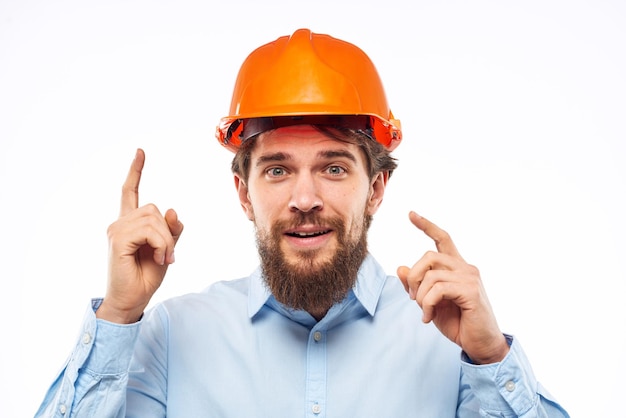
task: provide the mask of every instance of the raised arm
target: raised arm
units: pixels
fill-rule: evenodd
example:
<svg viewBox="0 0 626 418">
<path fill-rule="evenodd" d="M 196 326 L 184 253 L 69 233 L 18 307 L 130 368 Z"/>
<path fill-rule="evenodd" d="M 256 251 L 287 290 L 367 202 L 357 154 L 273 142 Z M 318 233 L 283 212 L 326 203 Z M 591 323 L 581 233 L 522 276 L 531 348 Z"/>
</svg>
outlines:
<svg viewBox="0 0 626 418">
<path fill-rule="evenodd" d="M 50 387 L 35 417 L 85 417 L 89 416 L 122 417 L 126 415 L 127 388 L 130 364 L 141 325 L 138 321 L 154 293 L 161 284 L 169 264 L 174 263 L 174 247 L 184 227 L 173 210 L 169 210 L 163 216 L 152 203 L 138 208 L 138 190 L 146 154 L 138 149 L 122 190 L 120 217 L 108 229 L 110 258 L 107 293 L 103 301 L 95 300 L 82 325 L 80 337 L 60 374 Z M 156 414 L 142 412 L 142 416 L 153 416 Z"/>
<path fill-rule="evenodd" d="M 550 417 L 570 417 L 567 413 L 537 381 L 530 365 L 518 341 L 500 331 L 477 268 L 467 263 L 461 256 L 449 234 L 425 218 L 411 212 L 409 216 L 411 223 L 434 241 L 437 251 L 427 251 L 412 267 L 400 266 L 397 272 L 410 297 L 416 301 L 422 309 L 424 322 L 433 322 L 442 334 L 462 348 L 466 356 L 462 364 L 461 389 L 459 394 L 458 417 L 491 416 Z"/>
</svg>

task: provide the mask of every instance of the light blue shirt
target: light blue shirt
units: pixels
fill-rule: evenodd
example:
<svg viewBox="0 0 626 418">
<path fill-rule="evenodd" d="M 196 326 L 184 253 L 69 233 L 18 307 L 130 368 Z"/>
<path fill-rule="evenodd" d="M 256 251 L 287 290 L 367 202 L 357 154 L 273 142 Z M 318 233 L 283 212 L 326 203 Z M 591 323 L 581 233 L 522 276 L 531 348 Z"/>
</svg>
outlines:
<svg viewBox="0 0 626 418">
<path fill-rule="evenodd" d="M 259 268 L 248 278 L 215 283 L 203 292 L 176 297 L 157 305 L 136 324 L 120 325 L 96 319 L 94 312 L 101 301 L 94 301 L 85 318 L 81 335 L 73 352 L 47 394 L 36 416 L 49 417 L 246 417 L 308 417 L 312 418 L 385 417 L 569 417 L 537 381 L 517 340 L 510 337 L 511 350 L 502 362 L 490 365 L 471 365 L 456 345 L 443 336 L 433 325 L 421 323 L 421 310 L 408 296 L 398 278 L 386 275 L 373 257 L 368 256 L 360 269 L 356 285 L 343 302 L 334 306 L 319 323 L 306 312 L 290 310 L 277 302 L 264 285 Z"/>
</svg>

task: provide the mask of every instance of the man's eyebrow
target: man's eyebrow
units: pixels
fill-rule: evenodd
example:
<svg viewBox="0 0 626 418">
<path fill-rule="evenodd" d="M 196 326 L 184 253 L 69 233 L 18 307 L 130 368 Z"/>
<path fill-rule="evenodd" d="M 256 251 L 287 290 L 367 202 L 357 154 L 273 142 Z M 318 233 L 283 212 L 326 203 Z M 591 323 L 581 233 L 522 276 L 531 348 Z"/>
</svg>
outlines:
<svg viewBox="0 0 626 418">
<path fill-rule="evenodd" d="M 318 156 L 326 159 L 331 159 L 341 157 L 346 158 L 356 163 L 358 162 L 357 159 L 353 153 L 349 151 L 345 150 L 327 150 L 323 151 L 319 151 Z"/>
<path fill-rule="evenodd" d="M 347 158 L 355 163 L 359 163 L 356 157 L 352 152 L 345 150 L 324 150 L 317 153 L 319 158 L 327 159 L 342 158 Z M 286 161 L 293 158 L 291 155 L 283 152 L 278 152 L 270 154 L 262 155 L 257 159 L 255 164 L 257 167 L 263 165 L 267 163 L 278 162 Z"/>
<path fill-rule="evenodd" d="M 285 161 L 291 158 L 288 154 L 281 152 L 275 152 L 277 153 L 268 154 L 260 156 L 257 160 L 255 165 L 258 167 L 259 166 L 269 162 L 276 162 Z"/>
</svg>

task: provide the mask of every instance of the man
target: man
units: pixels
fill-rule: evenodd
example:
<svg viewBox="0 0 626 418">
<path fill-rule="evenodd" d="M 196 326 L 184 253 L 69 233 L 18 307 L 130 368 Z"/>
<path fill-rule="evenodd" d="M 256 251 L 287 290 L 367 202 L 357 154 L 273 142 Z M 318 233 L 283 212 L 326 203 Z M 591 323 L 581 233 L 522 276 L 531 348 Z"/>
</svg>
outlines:
<svg viewBox="0 0 626 418">
<path fill-rule="evenodd" d="M 402 139 L 400 125 L 389 110 L 380 80 L 370 59 L 355 45 L 303 29 L 256 49 L 242 65 L 233 94 L 230 116 L 222 119 L 217 135 L 222 145 L 236 153 L 232 165 L 236 189 L 245 215 L 255 224 L 261 266 L 247 278 L 216 283 L 203 292 L 170 299 L 144 314 L 144 310 L 162 281 L 184 227 L 172 209 L 162 215 L 154 205 L 138 206 L 138 191 L 145 155 L 138 150 L 123 188 L 120 218 L 109 227 L 110 252 L 109 281 L 105 298 L 94 302 L 85 319 L 82 338 L 43 402 L 37 416 L 238 417 L 449 417 L 498 416 L 553 417 L 568 416 L 535 379 L 518 341 L 499 330 L 476 268 L 464 262 L 447 232 L 412 211 L 409 221 L 435 241 L 437 252 L 428 252 L 411 267 L 398 267 L 398 278 L 388 277 L 367 250 L 367 230 L 383 199 L 385 188 L 397 163 L 390 153 Z"/>
</svg>

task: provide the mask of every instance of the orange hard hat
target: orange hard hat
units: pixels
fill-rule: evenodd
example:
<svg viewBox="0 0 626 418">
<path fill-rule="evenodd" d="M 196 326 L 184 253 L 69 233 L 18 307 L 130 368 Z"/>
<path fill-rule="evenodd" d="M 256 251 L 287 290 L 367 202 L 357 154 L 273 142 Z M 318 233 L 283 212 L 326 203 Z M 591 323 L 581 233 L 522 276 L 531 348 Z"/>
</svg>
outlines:
<svg viewBox="0 0 626 418">
<path fill-rule="evenodd" d="M 243 63 L 237 77 L 231 103 L 229 116 L 221 119 L 216 131 L 216 137 L 222 145 L 235 152 L 244 140 L 265 130 L 292 124 L 329 124 L 356 128 L 363 131 L 392 151 L 402 139 L 400 120 L 395 119 L 388 105 L 383 85 L 376 69 L 369 57 L 355 45 L 326 35 L 313 33 L 307 29 L 299 29 L 290 36 L 283 36 L 254 50 Z"/>
</svg>

